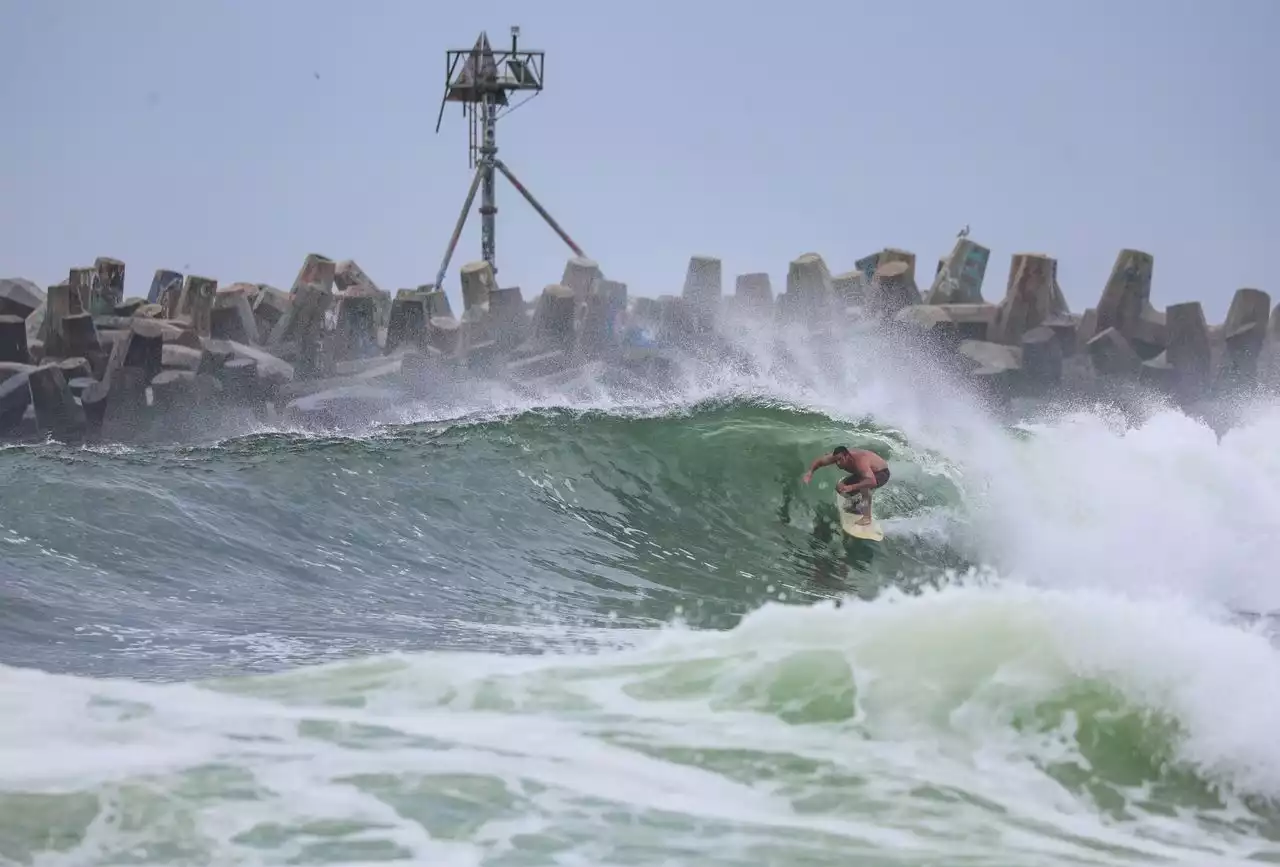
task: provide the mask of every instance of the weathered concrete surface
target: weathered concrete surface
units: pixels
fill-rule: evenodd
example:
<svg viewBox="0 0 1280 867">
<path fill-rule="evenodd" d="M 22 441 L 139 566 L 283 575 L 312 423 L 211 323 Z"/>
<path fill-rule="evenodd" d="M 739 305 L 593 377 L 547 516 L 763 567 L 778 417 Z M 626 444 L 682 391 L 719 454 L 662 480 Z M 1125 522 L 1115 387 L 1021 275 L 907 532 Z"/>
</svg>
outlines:
<svg viewBox="0 0 1280 867">
<path fill-rule="evenodd" d="M 200 337 L 211 337 L 212 312 L 217 289 L 217 280 L 189 274 L 185 279 L 179 301 L 176 315 L 188 318 L 195 333 Z"/>
<path fill-rule="evenodd" d="M 76 441 L 83 437 L 86 429 L 85 414 L 69 388 L 61 370 L 57 365 L 45 364 L 31 371 L 28 376 L 31 401 L 35 411 L 37 425 L 40 431 L 51 434 L 54 438 L 64 442 Z"/>
<path fill-rule="evenodd" d="M 1022 369 L 1025 383 L 1037 389 L 1047 389 L 1056 388 L 1062 382 L 1064 357 L 1062 343 L 1052 329 L 1043 324 L 1026 331 L 1020 338 Z"/>
<path fill-rule="evenodd" d="M 891 318 L 904 308 L 920 303 L 920 297 L 914 286 L 910 264 L 901 260 L 884 261 L 878 266 L 867 294 L 867 307 L 874 316 L 885 319 Z"/>
<path fill-rule="evenodd" d="M 771 282 L 769 274 L 756 272 L 739 275 L 735 278 L 735 289 L 734 296 L 737 300 L 736 305 L 739 311 L 751 313 L 757 315 L 763 315 L 771 309 L 773 304 L 773 295 Z"/>
<path fill-rule="evenodd" d="M 608 354 L 611 349 L 620 346 L 619 336 L 616 332 L 620 315 L 625 311 L 627 302 L 627 285 L 621 282 L 609 280 L 601 280 L 592 294 L 588 296 L 585 310 L 578 336 L 577 352 L 585 358 L 595 358 Z"/>
<path fill-rule="evenodd" d="M 152 406 L 158 413 L 171 415 L 184 414 L 194 409 L 195 386 L 197 374 L 192 370 L 165 370 L 153 377 L 150 383 L 152 395 Z"/>
<path fill-rule="evenodd" d="M 336 358 L 342 360 L 366 357 L 379 353 L 378 328 L 380 317 L 377 297 L 367 295 L 344 295 L 338 298 L 338 312 L 334 335 L 334 353 Z"/>
<path fill-rule="evenodd" d="M 31 392 L 29 386 L 29 375 L 36 369 L 35 365 L 20 364 L 9 362 L 0 362 L 0 435 L 10 436 L 19 430 L 26 412 L 31 403 Z"/>
<path fill-rule="evenodd" d="M 83 358 L 68 358 L 55 362 L 62 371 L 65 379 L 70 382 L 75 379 L 90 377 L 92 376 L 92 370 L 87 360 Z"/>
<path fill-rule="evenodd" d="M 847 305 L 861 305 L 865 303 L 867 281 L 861 272 L 855 270 L 835 275 L 831 278 L 833 291 L 837 299 Z"/>
<path fill-rule="evenodd" d="M 149 304 L 160 304 L 165 310 L 167 315 L 172 312 L 172 308 L 176 306 L 177 298 L 180 294 L 184 276 L 181 272 L 161 268 L 155 271 L 146 299 Z M 168 299 L 172 297 L 172 302 Z"/>
<path fill-rule="evenodd" d="M 54 286 L 45 292 L 41 304 L 25 317 L 28 338 L 28 342 L 37 341 L 45 343 L 51 322 L 55 323 L 60 334 L 61 317 L 69 312 L 69 287 L 64 280 L 59 286 L 60 300 L 49 297 L 54 293 Z M 62 304 L 55 316 L 51 308 L 59 304 Z"/>
<path fill-rule="evenodd" d="M 719 258 L 705 255 L 690 256 L 682 289 L 681 297 L 702 314 L 711 313 L 718 310 L 722 293 L 722 263 Z"/>
<path fill-rule="evenodd" d="M 64 316 L 61 320 L 61 354 L 67 356 L 78 356 L 88 358 L 91 362 L 98 356 L 102 355 L 101 343 L 94 320 L 91 314 L 84 312 Z M 46 349 L 50 349 L 50 344 L 47 340 Z"/>
<path fill-rule="evenodd" d="M 483 305 L 477 305 L 465 311 L 458 321 L 459 329 L 455 353 L 459 363 L 474 371 L 485 370 L 496 356 L 496 343 L 493 333 L 493 325 L 487 303 Z"/>
<path fill-rule="evenodd" d="M 260 379 L 267 383 L 280 384 L 292 381 L 295 377 L 295 368 L 283 360 L 262 349 L 228 340 L 229 347 L 237 357 L 250 359 L 256 362 L 258 375 Z"/>
<path fill-rule="evenodd" d="M 335 296 L 331 292 L 333 268 L 329 268 L 329 289 L 322 284 L 297 283 L 291 295 L 291 302 L 288 310 L 275 326 L 267 342 L 268 350 L 284 352 L 287 343 L 297 347 L 292 354 L 301 374 L 308 376 L 318 373 L 321 369 L 320 344 L 325 316 Z M 325 272 L 322 264 L 316 266 L 322 277 Z"/>
<path fill-rule="evenodd" d="M 25 319 L 16 315 L 0 315 L 0 362 L 31 363 L 32 359 L 29 352 Z"/>
<path fill-rule="evenodd" d="M 464 314 L 474 308 L 488 309 L 491 293 L 496 287 L 495 276 L 491 265 L 486 261 L 478 261 L 465 264 L 460 270 Z"/>
<path fill-rule="evenodd" d="M 879 252 L 877 263 L 877 271 L 887 263 L 896 262 L 902 262 L 908 266 L 904 278 L 909 287 L 914 299 L 913 303 L 920 303 L 922 299 L 916 279 L 916 256 L 914 252 L 896 248 L 885 248 Z"/>
<path fill-rule="evenodd" d="M 957 354 L 968 366 L 968 375 L 987 396 L 1005 399 L 1015 391 L 1021 374 L 1022 359 L 1019 348 L 987 341 L 965 340 L 958 345 Z"/>
<path fill-rule="evenodd" d="M 236 343 L 232 341 L 208 339 L 202 341 L 199 364 L 196 368 L 197 373 L 210 375 L 216 378 L 221 376 L 226 366 L 236 355 L 235 349 Z"/>
<path fill-rule="evenodd" d="M 1018 345 L 1026 332 L 1041 325 L 1053 312 L 1055 287 L 1054 278 L 1056 263 L 1050 257 L 1036 253 L 1013 254 L 1005 297 L 999 306 L 999 312 L 992 336 L 993 341 L 1010 345 Z"/>
<path fill-rule="evenodd" d="M 1200 301 L 1169 305 L 1166 311 L 1167 335 L 1167 349 L 1154 360 L 1153 367 L 1167 366 L 1172 373 L 1167 379 L 1169 386 L 1185 399 L 1197 399 L 1205 393 L 1210 383 L 1212 359 L 1208 325 Z"/>
<path fill-rule="evenodd" d="M 659 297 L 657 332 L 660 339 L 682 349 L 693 349 L 705 336 L 705 320 L 703 312 L 683 297 L 666 295 Z M 785 293 L 779 296 L 779 300 L 789 295 Z"/>
<path fill-rule="evenodd" d="M 335 265 L 335 285 L 342 297 L 366 297 L 374 299 L 376 310 L 375 328 L 386 328 L 388 324 L 392 299 L 390 293 L 380 289 L 354 260 L 343 260 Z M 341 305 L 339 305 L 339 316 L 341 316 Z"/>
<path fill-rule="evenodd" d="M 0 315 L 13 315 L 25 320 L 45 304 L 45 292 L 41 291 L 38 285 L 29 280 L 21 278 L 2 278 L 0 282 Z"/>
<path fill-rule="evenodd" d="M 982 287 L 990 253 L 989 249 L 966 238 L 959 238 L 956 242 L 950 254 L 942 259 L 927 297 L 929 304 L 979 304 L 983 302 Z"/>
<path fill-rule="evenodd" d="M 810 252 L 803 254 L 790 262 L 787 273 L 785 293 L 788 297 L 789 309 L 799 321 L 811 327 L 820 327 L 830 325 L 832 316 L 837 307 L 835 294 L 829 269 L 821 255 Z"/>
<path fill-rule="evenodd" d="M 992 372 L 1005 372 L 1017 370 L 1021 367 L 1021 354 L 1018 348 L 988 341 L 966 340 L 961 342 L 957 349 L 958 354 L 976 364 L 977 370 Z"/>
<path fill-rule="evenodd" d="M 1269 294 L 1261 290 L 1252 288 L 1240 288 L 1234 294 L 1222 327 L 1222 334 L 1225 344 L 1222 374 L 1225 380 L 1235 384 L 1249 384 L 1255 380 L 1269 322 L 1271 303 Z"/>
<path fill-rule="evenodd" d="M 165 342 L 179 343 L 195 347 L 199 347 L 199 339 L 193 333 L 189 320 L 182 318 L 173 320 L 153 319 L 146 317 L 127 317 L 102 315 L 91 317 L 100 334 L 113 334 L 110 343 L 114 343 L 115 336 L 130 329 L 135 321 L 140 320 L 156 324 Z"/>
<path fill-rule="evenodd" d="M 942 305 L 914 305 L 901 309 L 894 317 L 894 322 L 908 328 L 916 335 L 927 338 L 933 345 L 939 348 L 954 351 L 961 340 L 956 323 Z"/>
<path fill-rule="evenodd" d="M 545 287 L 539 300 L 534 319 L 534 343 L 539 347 L 550 349 L 570 350 L 574 342 L 575 294 L 572 288 L 559 284 L 552 284 Z"/>
<path fill-rule="evenodd" d="M 1054 313 L 1043 322 L 1042 326 L 1050 329 L 1054 334 L 1060 345 L 1064 360 L 1072 357 L 1080 351 L 1079 334 L 1082 317 L 1072 314 Z"/>
<path fill-rule="evenodd" d="M 1053 258 L 1052 276 L 1053 292 L 1053 301 L 1051 309 L 1051 316 L 1062 317 L 1070 316 L 1071 312 L 1068 303 L 1058 280 L 1058 262 L 1056 258 Z"/>
<path fill-rule="evenodd" d="M 256 409 L 261 407 L 264 399 L 269 393 L 269 387 L 260 379 L 257 362 L 251 359 L 239 357 L 233 357 L 224 364 L 219 379 L 223 386 L 223 392 L 228 400 L 238 405 Z"/>
<path fill-rule="evenodd" d="M 352 260 L 337 264 L 318 254 L 307 257 L 291 294 L 251 282 L 223 288 L 206 278 L 215 288 L 207 330 L 180 294 L 168 306 L 120 296 L 99 273 L 99 267 L 71 269 L 68 281 L 43 293 L 29 286 L 16 313 L 0 280 L 0 358 L 48 361 L 59 369 L 72 397 L 79 395 L 88 424 L 99 423 L 122 436 L 193 427 L 180 420 L 189 411 L 244 407 L 268 417 L 287 401 L 343 387 L 381 365 L 397 372 L 385 380 L 425 398 L 424 381 L 452 390 L 473 375 L 507 377 L 522 388 L 620 384 L 651 388 L 687 354 L 712 364 L 757 366 L 760 361 L 741 351 L 746 312 L 763 324 L 773 318 L 803 324 L 810 333 L 835 329 L 852 336 L 881 327 L 884 338 L 913 333 L 946 352 L 927 353 L 998 395 L 1085 397 L 1094 386 L 1103 397 L 1138 394 L 1116 379 L 1152 386 L 1192 401 L 1216 388 L 1257 383 L 1265 358 L 1268 387 L 1280 387 L 1280 362 L 1268 338 L 1271 298 L 1258 290 L 1241 290 L 1222 326 L 1208 327 L 1199 305 L 1150 306 L 1151 258 L 1141 251 L 1122 251 L 1098 306 L 1072 316 L 1058 282 L 1056 259 L 1038 253 L 1015 256 L 1006 297 L 1002 304 L 968 303 L 919 304 L 914 253 L 887 247 L 855 262 L 855 269 L 834 279 L 821 256 L 807 253 L 788 265 L 787 284 L 773 311 L 770 277 L 763 273 L 740 276 L 730 299 L 720 293 L 720 259 L 694 256 L 681 295 L 629 300 L 625 284 L 605 279 L 594 260 L 570 260 L 563 280 L 528 304 L 518 288 L 497 289 L 485 262 L 463 267 L 463 315 L 450 315 L 447 297 L 435 287 L 399 294 L 393 304 Z M 937 265 L 929 300 L 979 299 L 989 251 L 963 237 Z M 0 428 L 34 436 L 36 423 L 23 389 L 14 384 L 5 391 L 13 407 L 0 406 Z M 157 299 L 181 275 L 161 271 L 153 282 Z M 237 353 L 223 337 L 247 349 L 262 340 L 258 359 Z M 821 338 L 810 346 L 820 355 L 831 343 Z M 152 406 L 135 402 L 150 393 Z"/>
<path fill-rule="evenodd" d="M 336 273 L 336 263 L 331 259 L 318 253 L 311 253 L 306 256 L 291 288 L 290 295 L 296 295 L 302 286 L 317 288 L 325 294 L 331 294 L 335 285 Z"/>
<path fill-rule="evenodd" d="M 1098 321 L 1096 308 L 1087 308 L 1082 315 L 1077 327 L 1077 337 L 1076 342 L 1077 352 L 1086 352 L 1088 343 L 1098 334 Z"/>
<path fill-rule="evenodd" d="M 259 339 L 258 324 L 254 314 L 253 303 L 260 291 L 258 284 L 239 282 L 225 287 L 217 288 L 210 316 L 210 336 L 216 339 L 234 340 L 245 343 L 257 343 Z"/>
<path fill-rule="evenodd" d="M 444 290 L 433 289 L 425 293 L 424 298 L 428 317 L 450 317 L 454 315 L 448 298 Z"/>
<path fill-rule="evenodd" d="M 957 334 L 963 340 L 991 341 L 992 333 L 999 314 L 998 305 L 985 303 L 958 303 L 938 305 L 956 325 Z"/>
<path fill-rule="evenodd" d="M 1138 355 L 1145 360 L 1152 358 L 1164 351 L 1167 346 L 1167 313 L 1147 304 L 1132 327 L 1129 339 Z"/>
<path fill-rule="evenodd" d="M 1121 377 L 1136 376 L 1140 370 L 1142 361 L 1124 335 L 1114 326 L 1102 330 L 1088 342 L 1087 346 L 1091 362 L 1096 373 L 1108 377 Z"/>
<path fill-rule="evenodd" d="M 601 278 L 601 270 L 599 264 L 594 260 L 584 257 L 572 257 L 566 262 L 559 285 L 565 286 L 571 290 L 575 299 L 575 303 L 579 305 L 585 304 L 586 299 Z"/>
<path fill-rule="evenodd" d="M 136 438 L 151 420 L 146 394 L 148 378 L 146 371 L 138 367 L 120 365 L 111 367 L 102 380 L 94 383 L 83 392 L 80 399 L 89 427 L 106 440 L 120 442 Z"/>
<path fill-rule="evenodd" d="M 171 343 L 167 343 L 162 346 L 162 363 L 164 368 L 189 370 L 195 372 L 200 369 L 204 351 Z"/>
<path fill-rule="evenodd" d="M 344 364 L 337 376 L 307 381 L 298 380 L 281 385 L 275 394 L 278 399 L 285 402 L 311 394 L 356 386 L 388 387 L 399 380 L 404 368 L 404 360 L 411 354 L 407 353 L 394 357 L 363 360 Z M 237 363 L 248 359 L 232 359 Z M 434 352 L 431 357 L 440 358 Z M 353 365 L 369 365 L 360 368 Z"/>
<path fill-rule="evenodd" d="M 114 343 L 112 350 L 100 379 L 110 392 L 114 387 L 116 374 L 123 368 L 132 367 L 142 371 L 144 384 L 163 369 L 163 325 L 156 320 L 134 319 L 129 321 L 129 326 Z"/>
<path fill-rule="evenodd" d="M 266 284 L 257 284 L 258 290 L 252 301 L 253 312 L 257 328 L 257 342 L 265 345 L 273 331 L 292 305 L 292 299 L 289 293 Z"/>
<path fill-rule="evenodd" d="M 1097 306 L 1096 334 L 1113 327 L 1129 342 L 1138 336 L 1139 322 L 1143 314 L 1150 306 L 1150 296 L 1153 272 L 1153 257 L 1148 253 L 1130 249 L 1120 250 Z"/>
<path fill-rule="evenodd" d="M 433 316 L 428 320 L 426 328 L 426 345 L 433 348 L 445 356 L 457 356 L 461 345 L 462 327 L 459 320 L 451 316 Z"/>
<path fill-rule="evenodd" d="M 71 313 L 92 313 L 109 311 L 93 311 L 92 306 L 92 300 L 95 283 L 97 278 L 95 269 L 91 267 L 77 267 L 69 269 L 68 283 L 71 288 Z"/>
<path fill-rule="evenodd" d="M 95 260 L 93 281 L 91 285 L 90 312 L 97 313 L 111 313 L 124 298 L 125 262 L 109 257 L 99 257 Z"/>
<path fill-rule="evenodd" d="M 420 348 L 426 344 L 426 324 L 429 317 L 427 305 L 428 294 L 406 289 L 398 291 L 392 303 L 384 348 L 386 352 L 392 352 L 403 346 Z"/>
<path fill-rule="evenodd" d="M 881 253 L 878 251 L 856 260 L 854 268 L 863 275 L 864 281 L 868 285 L 872 280 L 876 270 L 879 266 Z"/>
<path fill-rule="evenodd" d="M 334 280 L 336 288 L 340 292 L 355 291 L 361 295 L 385 294 L 358 264 L 353 260 L 344 260 L 336 263 L 334 270 Z"/>
<path fill-rule="evenodd" d="M 495 289 L 490 294 L 490 313 L 494 335 L 501 353 L 509 353 L 527 339 L 530 327 L 530 320 L 525 311 L 526 307 L 521 288 L 517 286 Z"/>
</svg>

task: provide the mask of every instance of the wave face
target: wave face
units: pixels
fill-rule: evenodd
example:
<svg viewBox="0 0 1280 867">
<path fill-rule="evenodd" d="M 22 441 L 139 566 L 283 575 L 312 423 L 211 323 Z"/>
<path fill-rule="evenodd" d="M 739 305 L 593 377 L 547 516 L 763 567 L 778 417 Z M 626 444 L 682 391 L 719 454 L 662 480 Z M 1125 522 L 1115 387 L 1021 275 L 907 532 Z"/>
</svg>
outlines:
<svg viewBox="0 0 1280 867">
<path fill-rule="evenodd" d="M 836 347 L 775 337 L 742 340 L 731 363 L 685 362 L 679 382 L 665 390 L 609 388 L 589 376 L 536 395 L 489 383 L 334 431 L 245 429 L 178 446 L 68 448 L 55 443 L 0 449 L 0 862 L 23 864 L 435 864 L 468 865 L 1232 864 L 1280 860 L 1280 670 L 1269 613 L 1280 606 L 1272 539 L 1280 538 L 1280 406 L 1257 402 L 1225 434 L 1170 408 L 1039 407 L 999 420 L 959 388 L 863 342 Z M 875 448 L 890 459 L 894 481 L 875 498 L 887 540 L 873 546 L 842 537 L 833 504 L 834 468 L 801 483 L 806 462 L 840 443 Z"/>
</svg>

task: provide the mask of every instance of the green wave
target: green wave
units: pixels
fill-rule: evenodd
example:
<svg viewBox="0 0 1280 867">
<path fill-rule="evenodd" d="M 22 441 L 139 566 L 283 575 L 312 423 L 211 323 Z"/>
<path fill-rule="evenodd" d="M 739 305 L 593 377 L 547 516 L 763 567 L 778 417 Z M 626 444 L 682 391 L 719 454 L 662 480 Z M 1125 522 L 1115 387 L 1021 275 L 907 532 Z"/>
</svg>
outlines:
<svg viewBox="0 0 1280 867">
<path fill-rule="evenodd" d="M 442 428 L 408 427 L 386 435 L 406 444 L 429 438 L 434 444 L 451 443 L 464 463 L 491 459 L 542 509 L 566 519 L 582 522 L 623 549 L 610 557 L 592 558 L 573 571 L 574 580 L 608 590 L 622 589 L 602 576 L 601 566 L 627 573 L 629 585 L 678 591 L 687 598 L 680 613 L 704 625 L 725 625 L 769 598 L 825 596 L 852 592 L 870 596 L 891 585 L 903 586 L 970 566 L 960 550 L 943 539 L 895 529 L 906 519 L 917 520 L 961 510 L 960 492 L 947 478 L 920 465 L 946 462 L 944 457 L 917 451 L 902 433 L 867 419 L 849 425 L 820 414 L 767 401 L 710 401 L 677 413 L 646 416 L 599 412 L 539 411 L 510 418 Z M 812 459 L 839 444 L 872 449 L 890 461 L 894 480 L 876 496 L 877 514 L 889 531 L 885 542 L 874 545 L 842 535 L 833 501 L 834 484 L 843 474 L 833 467 L 820 471 L 809 486 L 801 478 Z"/>
</svg>

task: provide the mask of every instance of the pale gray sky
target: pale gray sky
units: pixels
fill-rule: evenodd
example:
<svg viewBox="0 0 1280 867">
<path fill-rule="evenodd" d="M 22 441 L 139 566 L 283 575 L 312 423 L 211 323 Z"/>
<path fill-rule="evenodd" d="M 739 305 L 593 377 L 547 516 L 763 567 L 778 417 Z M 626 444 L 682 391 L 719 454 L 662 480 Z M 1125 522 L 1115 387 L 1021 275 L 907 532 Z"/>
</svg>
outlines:
<svg viewBox="0 0 1280 867">
<path fill-rule="evenodd" d="M 127 261 L 130 294 L 143 294 L 157 266 L 287 287 L 307 251 L 356 260 L 387 291 L 432 280 L 468 185 L 465 123 L 452 105 L 439 135 L 433 135 L 447 48 L 468 48 L 482 29 L 504 44 L 511 24 L 521 24 L 523 46 L 547 50 L 547 91 L 499 125 L 500 154 L 605 271 L 641 295 L 678 291 L 691 252 L 722 256 L 728 292 L 735 273 L 767 269 L 779 288 L 790 258 L 819 251 L 836 272 L 886 244 L 915 250 L 926 274 L 963 224 L 994 252 L 983 294 L 1001 298 L 1011 253 L 1038 250 L 1059 257 L 1061 282 L 1075 311 L 1095 302 L 1118 248 L 1133 246 L 1155 254 L 1155 304 L 1200 298 L 1212 320 L 1221 320 L 1232 290 L 1248 284 L 1280 295 L 1280 51 L 1280 0 L 1014 0 L 745 3 L 652 0 L 646 3 L 401 0 L 0 0 L 6 70 L 0 81 L 0 274 L 50 283 L 101 254 Z M 508 185 L 499 181 L 498 282 L 534 292 L 558 278 L 568 252 Z M 457 297 L 457 265 L 479 258 L 478 215 L 472 215 L 447 283 Z"/>
</svg>

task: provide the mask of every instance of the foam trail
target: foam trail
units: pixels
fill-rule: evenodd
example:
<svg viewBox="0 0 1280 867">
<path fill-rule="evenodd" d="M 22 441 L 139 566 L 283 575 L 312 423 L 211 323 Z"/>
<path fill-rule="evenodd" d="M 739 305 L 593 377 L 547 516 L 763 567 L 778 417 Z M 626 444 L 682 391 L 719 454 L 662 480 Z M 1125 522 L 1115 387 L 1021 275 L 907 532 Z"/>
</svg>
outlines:
<svg viewBox="0 0 1280 867">
<path fill-rule="evenodd" d="M 1263 638 L 1210 621 L 1178 602 L 1120 601 L 1105 593 L 1002 587 L 962 588 L 836 608 L 766 605 L 729 632 L 648 631 L 630 648 L 593 654 L 422 654 L 334 664 L 196 688 L 55 677 L 0 668 L 0 796 L 41 792 L 45 809 L 68 809 L 72 798 L 90 797 L 123 813 L 148 805 L 153 820 L 140 826 L 69 811 L 63 821 L 83 828 L 59 863 L 115 863 L 139 846 L 185 853 L 186 860 L 351 861 L 361 845 L 409 860 L 467 864 L 619 863 L 644 853 L 644 863 L 742 865 L 770 858 L 819 864 L 893 863 L 1049 864 L 1150 862 L 1221 866 L 1280 851 L 1260 836 L 1272 819 L 1249 798 L 1280 796 L 1280 755 L 1272 737 L 1280 721 L 1280 661 Z"/>
</svg>

